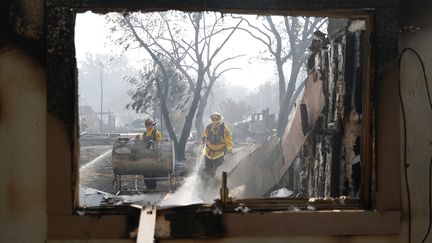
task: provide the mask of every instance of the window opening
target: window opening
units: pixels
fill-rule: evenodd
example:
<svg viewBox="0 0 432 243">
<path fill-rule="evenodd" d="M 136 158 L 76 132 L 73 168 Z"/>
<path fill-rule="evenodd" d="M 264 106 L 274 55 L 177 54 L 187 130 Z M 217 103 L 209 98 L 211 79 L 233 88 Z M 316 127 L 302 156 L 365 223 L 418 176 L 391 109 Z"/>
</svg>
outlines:
<svg viewBox="0 0 432 243">
<path fill-rule="evenodd" d="M 368 101 L 369 94 L 365 86 L 365 20 L 339 19 L 316 17 L 266 16 L 193 12 L 168 11 L 147 13 L 113 13 L 98 15 L 89 12 L 77 15 L 75 30 L 79 93 L 80 161 L 80 207 L 91 207 L 128 204 L 140 201 L 157 202 L 162 206 L 211 203 L 220 196 L 222 172 L 227 172 L 227 196 L 242 203 L 252 198 L 266 198 L 296 201 L 308 208 L 304 201 L 325 202 L 331 198 L 342 197 L 341 207 L 358 207 L 358 200 L 370 175 L 363 172 L 366 161 L 362 158 L 370 150 L 371 138 L 365 136 L 363 103 Z"/>
</svg>

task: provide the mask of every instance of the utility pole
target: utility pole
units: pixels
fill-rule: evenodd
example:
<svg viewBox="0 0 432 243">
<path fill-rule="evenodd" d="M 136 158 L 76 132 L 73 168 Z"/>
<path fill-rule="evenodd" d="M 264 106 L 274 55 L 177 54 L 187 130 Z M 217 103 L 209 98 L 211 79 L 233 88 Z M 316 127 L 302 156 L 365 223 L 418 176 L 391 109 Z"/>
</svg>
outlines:
<svg viewBox="0 0 432 243">
<path fill-rule="evenodd" d="M 100 96 L 101 99 L 100 104 L 100 131 L 102 134 L 103 118 L 103 65 L 101 61 L 100 62 L 100 93 L 101 91 Z"/>
</svg>

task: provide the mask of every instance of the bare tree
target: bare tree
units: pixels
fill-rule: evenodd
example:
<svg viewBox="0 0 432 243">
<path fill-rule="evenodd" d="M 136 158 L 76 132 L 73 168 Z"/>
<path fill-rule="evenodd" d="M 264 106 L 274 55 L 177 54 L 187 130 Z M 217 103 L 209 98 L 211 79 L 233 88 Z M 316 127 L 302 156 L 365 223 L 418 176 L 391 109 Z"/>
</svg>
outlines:
<svg viewBox="0 0 432 243">
<path fill-rule="evenodd" d="M 283 134 L 288 121 L 288 117 L 300 92 L 294 93 L 297 79 L 300 70 L 304 65 L 310 53 L 309 54 L 308 48 L 312 40 L 314 32 L 320 29 L 327 21 L 327 19 L 306 17 L 289 17 L 285 16 L 284 19 L 285 28 L 289 37 L 289 41 L 291 49 L 292 62 L 291 69 L 290 78 L 288 82 L 288 86 L 282 102 L 280 105 L 277 128 L 277 133 L 280 137 Z M 304 81 L 299 85 L 298 89 L 304 88 Z"/>
<path fill-rule="evenodd" d="M 197 13 L 193 14 L 187 14 L 192 25 L 195 39 L 189 42 L 183 41 L 174 43 L 177 47 L 183 50 L 186 56 L 190 56 L 194 63 L 196 64 L 194 69 L 191 65 L 182 64 L 177 66 L 185 75 L 192 84 L 194 82 L 193 78 L 187 74 L 187 70 L 184 67 L 192 68 L 195 72 L 197 79 L 203 79 L 203 92 L 201 95 L 197 109 L 195 120 L 195 127 L 198 133 L 202 132 L 204 128 L 203 119 L 203 114 L 207 104 L 208 98 L 215 83 L 224 73 L 239 68 L 233 67 L 224 67 L 231 61 L 241 56 L 242 55 L 232 56 L 217 60 L 216 58 L 220 51 L 232 36 L 234 32 L 240 24 L 241 20 L 234 27 L 224 27 L 222 24 L 222 17 L 215 13 L 210 14 Z M 214 48 L 212 46 L 214 37 L 224 35 L 216 46 L 218 47 Z M 165 17 L 165 23 L 169 24 Z M 171 40 L 174 40 L 173 36 L 171 35 Z"/>
<path fill-rule="evenodd" d="M 297 78 L 302 67 L 305 63 L 308 56 L 308 47 L 311 41 L 314 31 L 319 29 L 325 24 L 326 19 L 311 17 L 291 17 L 285 16 L 281 19 L 270 16 L 261 17 L 262 21 L 258 24 L 250 21 L 241 17 L 233 17 L 243 19 L 248 27 L 238 27 L 260 42 L 265 46 L 270 56 L 270 60 L 274 61 L 277 69 L 279 90 L 279 101 L 278 136 L 282 135 L 287 123 L 288 116 L 295 100 L 293 96 L 295 89 Z M 284 65 L 291 59 L 290 77 L 288 81 L 288 85 L 286 85 L 284 70 Z M 302 83 L 299 87 L 304 87 Z M 300 92 L 296 92 L 298 95 Z"/>
<path fill-rule="evenodd" d="M 168 132 L 176 147 L 176 155 L 178 160 L 185 159 L 184 149 L 192 127 L 193 120 L 196 114 L 200 116 L 196 125 L 199 131 L 203 129 L 202 120 L 202 113 L 205 108 L 208 96 L 215 81 L 219 78 L 221 74 L 232 68 L 223 69 L 220 65 L 237 57 L 232 57 L 221 60 L 216 60 L 217 55 L 233 34 L 240 22 L 236 26 L 225 28 L 220 24 L 221 18 L 214 14 L 212 24 L 206 25 L 206 15 L 202 13 L 187 13 L 163 12 L 147 14 L 134 13 L 110 16 L 107 20 L 114 25 L 112 31 L 121 33 L 117 39 L 117 43 L 127 48 L 144 48 L 160 69 L 161 77 L 164 81 L 160 84 L 169 83 L 170 77 L 162 61 L 162 57 L 174 65 L 187 81 L 191 95 L 191 99 L 184 123 L 180 138 L 175 134 L 171 123 L 170 114 L 165 99 L 160 100 L 162 113 Z M 211 41 L 214 36 L 223 34 L 228 31 L 227 35 L 218 43 L 216 48 L 211 48 Z M 166 86 L 159 86 L 157 81 L 156 91 L 162 93 Z M 209 82 L 204 82 L 206 74 Z M 178 23 L 188 22 L 187 26 Z M 189 41 L 186 36 L 193 36 Z M 179 21 L 171 21 L 174 19 Z"/>
</svg>

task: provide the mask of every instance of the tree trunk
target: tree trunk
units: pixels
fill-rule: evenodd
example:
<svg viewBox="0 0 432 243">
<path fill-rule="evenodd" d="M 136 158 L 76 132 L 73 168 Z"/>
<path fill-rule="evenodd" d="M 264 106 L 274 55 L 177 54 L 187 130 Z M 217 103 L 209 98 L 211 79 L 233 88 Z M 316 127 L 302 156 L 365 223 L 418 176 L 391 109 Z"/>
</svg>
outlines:
<svg viewBox="0 0 432 243">
<path fill-rule="evenodd" d="M 194 94 L 189 111 L 185 118 L 185 122 L 183 128 L 176 153 L 176 159 L 180 161 L 180 160 L 184 160 L 186 159 L 185 154 L 185 149 L 187 141 L 189 137 L 190 133 L 192 127 L 193 119 L 197 110 L 198 104 L 201 97 L 201 92 L 203 84 L 204 76 L 203 66 L 201 63 L 198 70 L 200 70 L 198 73 L 196 88 L 194 92 Z"/>
<path fill-rule="evenodd" d="M 290 113 L 293 108 L 295 104 L 295 102 L 303 89 L 305 86 L 306 80 L 304 80 L 297 88 L 294 93 L 292 99 L 292 100 L 289 105 L 287 110 L 288 110 Z"/>
<path fill-rule="evenodd" d="M 284 98 L 286 93 L 285 92 L 285 79 L 283 69 L 283 64 L 281 58 L 279 57 L 281 56 L 277 56 L 276 59 L 276 64 L 278 72 L 279 85 L 279 106 L 281 107 Z M 280 51 L 279 50 L 279 54 L 280 55 Z"/>
<path fill-rule="evenodd" d="M 293 106 L 290 106 L 291 102 L 295 102 L 292 99 L 292 98 L 295 88 L 296 81 L 301 67 L 301 65 L 297 64 L 293 64 L 288 85 L 287 91 L 283 99 L 283 101 L 279 109 L 279 113 L 277 129 L 277 134 L 279 137 L 283 135 L 286 126 L 288 121 L 288 117 L 290 113 Z"/>
<path fill-rule="evenodd" d="M 176 143 L 174 144 L 175 150 L 175 155 L 176 161 L 181 161 L 185 160 L 186 156 L 185 155 L 185 147 L 186 143 L 182 144 L 180 143 Z"/>
<path fill-rule="evenodd" d="M 267 16 L 266 19 L 270 26 L 271 30 L 275 37 L 276 45 L 276 49 L 273 54 L 275 57 L 276 65 L 278 73 L 279 83 L 279 105 L 281 105 L 283 101 L 283 99 L 285 95 L 285 79 L 283 69 L 283 64 L 281 56 L 282 56 L 282 40 L 280 35 L 273 22 L 272 18 L 269 16 Z"/>
<path fill-rule="evenodd" d="M 204 130 L 203 115 L 205 109 L 207 104 L 207 97 L 203 96 L 204 97 L 201 97 L 198 107 L 197 112 L 195 119 L 195 127 L 197 131 L 197 135 L 200 136 Z"/>
<path fill-rule="evenodd" d="M 200 136 L 204 130 L 203 115 L 204 111 L 207 106 L 208 98 L 210 95 L 212 88 L 216 82 L 217 78 L 211 75 L 208 69 L 207 71 L 207 75 L 209 80 L 209 84 L 203 96 L 201 97 L 196 116 L 195 121 L 195 127 L 197 131 L 198 136 Z"/>
<path fill-rule="evenodd" d="M 292 96 L 295 90 L 295 87 L 297 80 L 298 75 L 300 71 L 301 65 L 302 64 L 293 64 L 288 85 L 286 95 L 288 104 L 287 102 L 286 105 L 289 105 L 292 101 Z M 290 112 L 289 110 L 288 112 Z"/>
</svg>

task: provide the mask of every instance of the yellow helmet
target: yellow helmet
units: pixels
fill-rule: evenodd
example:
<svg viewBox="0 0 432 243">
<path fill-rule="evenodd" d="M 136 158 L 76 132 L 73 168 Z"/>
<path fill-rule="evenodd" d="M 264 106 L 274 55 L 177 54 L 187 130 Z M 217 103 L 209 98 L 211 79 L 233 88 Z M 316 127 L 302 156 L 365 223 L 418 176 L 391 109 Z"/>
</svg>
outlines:
<svg viewBox="0 0 432 243">
<path fill-rule="evenodd" d="M 210 119 L 213 123 L 217 123 L 222 121 L 223 119 L 222 115 L 220 113 L 216 112 L 210 115 Z"/>
<path fill-rule="evenodd" d="M 156 123 L 154 123 L 154 122 L 151 118 L 147 118 L 145 121 L 145 126 L 152 125 L 154 126 Z"/>
</svg>

